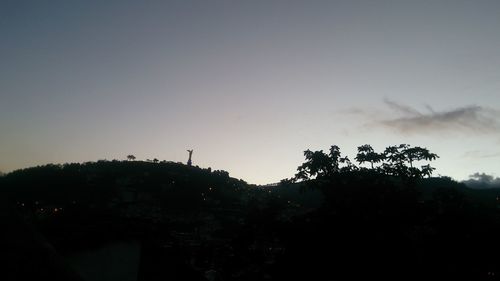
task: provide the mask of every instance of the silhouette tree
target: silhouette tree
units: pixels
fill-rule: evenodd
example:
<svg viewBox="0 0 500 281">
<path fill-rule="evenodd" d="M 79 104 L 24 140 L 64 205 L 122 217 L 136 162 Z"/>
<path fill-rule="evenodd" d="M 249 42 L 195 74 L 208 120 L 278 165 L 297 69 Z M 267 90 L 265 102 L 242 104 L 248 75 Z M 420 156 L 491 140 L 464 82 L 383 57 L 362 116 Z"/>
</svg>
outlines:
<svg viewBox="0 0 500 281">
<path fill-rule="evenodd" d="M 127 155 L 127 160 L 132 161 L 133 161 L 137 158 L 133 155 Z"/>
<path fill-rule="evenodd" d="M 158 163 L 160 161 L 156 158 L 155 157 L 152 161 L 155 163 Z"/>
<path fill-rule="evenodd" d="M 341 157 L 340 149 L 338 146 L 334 145 L 332 145 L 330 149 L 329 158 L 330 156 L 330 163 L 331 169 L 330 174 L 334 173 L 339 171 L 339 165 L 340 155 Z"/>
<path fill-rule="evenodd" d="M 329 154 L 324 153 L 323 150 L 315 151 L 308 150 L 304 151 L 304 155 L 306 160 L 302 165 L 297 168 L 297 173 L 294 178 L 296 180 L 306 180 L 314 178 L 321 178 L 333 176 L 335 174 L 340 172 L 339 164 L 341 160 L 346 163 L 348 159 L 342 159 L 339 147 L 335 145 L 332 145 Z M 348 163 L 352 164 L 349 160 Z"/>
<path fill-rule="evenodd" d="M 409 146 L 404 149 L 403 149 L 402 153 L 404 154 L 406 159 L 409 163 L 411 168 L 412 166 L 413 168 L 413 162 L 415 161 L 426 160 L 430 161 L 434 160 L 439 157 L 435 154 L 434 153 L 430 153 L 428 149 L 419 147 L 409 147 Z"/>
<path fill-rule="evenodd" d="M 406 159 L 406 156 L 404 152 L 403 154 L 403 150 L 407 149 L 409 146 L 408 144 L 401 144 L 398 146 L 391 146 L 387 147 L 384 151 L 384 155 L 385 159 L 386 159 L 393 164 L 399 166 L 403 166 Z"/>
<path fill-rule="evenodd" d="M 349 156 L 344 156 L 346 157 L 341 157 L 339 160 L 340 163 L 344 164 L 344 166 L 340 168 L 340 172 L 349 172 L 358 170 L 358 167 L 352 163 L 348 157 Z"/>
<path fill-rule="evenodd" d="M 375 152 L 373 148 L 370 145 L 366 144 L 358 147 L 358 152 L 355 158 L 361 165 L 365 162 L 370 162 L 372 170 L 374 167 L 374 163 L 378 163 L 385 159 L 385 158 L 384 154 L 380 154 Z"/>
<path fill-rule="evenodd" d="M 428 164 L 426 165 L 421 166 L 421 175 L 424 176 L 428 176 L 426 177 L 430 178 L 432 174 L 435 169 L 436 168 L 432 167 Z"/>
<path fill-rule="evenodd" d="M 322 177 L 328 175 L 331 169 L 330 165 L 331 161 L 330 157 L 321 150 L 314 152 L 310 150 L 307 150 L 303 152 L 306 160 L 302 165 L 298 167 L 298 172 L 295 176 L 297 180 L 305 180 L 316 177 Z"/>
<path fill-rule="evenodd" d="M 384 172 L 391 175 L 395 175 L 409 177 L 421 177 L 424 175 L 428 175 L 432 174 L 433 168 L 429 166 L 425 168 L 425 172 L 417 168 L 413 167 L 413 163 L 416 161 L 426 160 L 430 161 L 434 160 L 439 157 L 435 154 L 430 152 L 428 149 L 419 147 L 412 147 L 407 144 L 401 144 L 398 146 L 390 146 L 385 149 L 384 153 L 385 159 L 390 163 L 384 163 L 382 167 L 383 167 Z M 409 167 L 405 165 L 408 163 Z"/>
</svg>

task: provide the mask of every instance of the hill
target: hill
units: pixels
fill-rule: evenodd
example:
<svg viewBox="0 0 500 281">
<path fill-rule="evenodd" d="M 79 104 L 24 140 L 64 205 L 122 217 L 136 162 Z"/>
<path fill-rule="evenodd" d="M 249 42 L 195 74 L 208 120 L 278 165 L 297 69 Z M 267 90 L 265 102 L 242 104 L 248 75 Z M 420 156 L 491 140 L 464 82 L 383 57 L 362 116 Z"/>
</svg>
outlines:
<svg viewBox="0 0 500 281">
<path fill-rule="evenodd" d="M 248 186 L 244 181 L 231 178 L 226 171 L 213 171 L 171 162 L 156 163 L 139 161 L 100 161 L 80 164 L 48 165 L 18 170 L 8 174 L 1 179 L 2 192 L 11 198 L 26 204 L 36 202 L 40 205 L 68 205 L 76 203 L 83 205 L 98 207 L 104 207 L 108 205 L 148 200 L 164 201 L 179 208 L 189 208 L 203 204 L 209 199 L 218 200 L 221 205 L 227 203 L 243 188 Z"/>
<path fill-rule="evenodd" d="M 13 228 L 8 239 L 20 239 L 13 244 L 3 240 L 6 245 L 23 245 L 23 237 L 43 237 L 55 250 L 49 256 L 60 256 L 82 275 L 107 268 L 93 261 L 106 261 L 106 255 L 116 257 L 129 248 L 129 261 L 139 261 L 135 266 L 139 281 L 175 278 L 179 280 L 285 280 L 293 279 L 322 280 L 355 280 L 372 278 L 416 280 L 436 278 L 462 280 L 490 280 L 500 272 L 500 259 L 496 254 L 500 247 L 495 241 L 500 234 L 500 214 L 497 201 L 497 190 L 473 190 L 447 177 L 409 177 L 388 174 L 378 170 L 361 168 L 339 169 L 327 174 L 301 181 L 284 180 L 276 186 L 255 186 L 231 177 L 224 171 L 214 171 L 171 162 L 115 161 L 100 161 L 80 164 L 48 165 L 15 171 L 0 178 L 0 189 L 6 225 L 25 225 Z M 70 273 L 57 262 L 53 270 Z M 36 233 L 27 236 L 24 231 Z M 118 270 L 121 266 L 109 266 Z"/>
</svg>

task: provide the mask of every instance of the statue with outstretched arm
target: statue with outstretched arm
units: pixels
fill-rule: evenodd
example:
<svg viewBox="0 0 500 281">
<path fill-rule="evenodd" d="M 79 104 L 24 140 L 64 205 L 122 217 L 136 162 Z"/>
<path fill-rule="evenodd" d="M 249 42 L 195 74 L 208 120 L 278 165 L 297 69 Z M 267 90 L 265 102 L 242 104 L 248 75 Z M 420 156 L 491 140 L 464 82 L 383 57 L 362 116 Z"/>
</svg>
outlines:
<svg viewBox="0 0 500 281">
<path fill-rule="evenodd" d="M 193 151 L 193 149 L 189 150 L 186 151 L 189 153 L 189 158 L 187 162 L 187 165 L 190 166 L 192 165 L 192 161 L 191 159 Z"/>
</svg>

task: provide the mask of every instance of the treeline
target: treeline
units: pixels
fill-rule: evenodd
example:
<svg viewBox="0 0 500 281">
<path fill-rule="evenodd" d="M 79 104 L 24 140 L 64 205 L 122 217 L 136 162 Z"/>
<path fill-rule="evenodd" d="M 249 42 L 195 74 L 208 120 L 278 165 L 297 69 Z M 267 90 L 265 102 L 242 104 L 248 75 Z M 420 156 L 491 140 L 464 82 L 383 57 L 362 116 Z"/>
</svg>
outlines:
<svg viewBox="0 0 500 281">
<path fill-rule="evenodd" d="M 291 179 L 293 182 L 315 178 L 325 178 L 344 173 L 354 172 L 368 169 L 360 165 L 364 163 L 370 163 L 370 169 L 380 174 L 404 178 L 420 178 L 425 176 L 430 177 L 435 169 L 428 164 L 417 167 L 413 164 L 420 161 L 432 161 L 439 157 L 437 154 L 431 153 L 428 149 L 417 146 L 413 147 L 408 144 L 402 144 L 395 146 L 389 146 L 382 153 L 375 152 L 371 145 L 366 144 L 358 147 L 358 152 L 355 158 L 360 166 L 356 166 L 347 156 L 342 157 L 339 146 L 332 145 L 328 154 L 321 150 L 317 151 L 306 150 L 304 153 L 306 160 L 302 165 L 298 167 L 298 171 L 294 178 Z"/>
</svg>

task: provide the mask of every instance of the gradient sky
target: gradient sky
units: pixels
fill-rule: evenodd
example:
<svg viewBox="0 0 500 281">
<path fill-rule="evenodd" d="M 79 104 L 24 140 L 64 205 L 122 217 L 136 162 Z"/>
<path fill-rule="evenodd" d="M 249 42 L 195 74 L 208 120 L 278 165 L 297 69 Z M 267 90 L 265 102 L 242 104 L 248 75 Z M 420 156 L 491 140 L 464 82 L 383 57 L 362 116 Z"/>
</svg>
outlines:
<svg viewBox="0 0 500 281">
<path fill-rule="evenodd" d="M 292 175 L 303 161 L 303 149 L 326 150 L 334 143 L 353 159 L 357 146 L 367 143 L 382 151 L 386 146 L 402 143 L 423 146 L 442 157 L 433 163 L 438 173 L 461 180 L 476 172 L 500 176 L 500 0 L 330 1 L 201 1 L 37 1 L 7 0 L 0 2 L 0 171 L 6 172 L 39 164 L 121 159 L 132 153 L 139 159 L 153 158 L 185 162 L 188 155 L 186 149 L 194 148 L 193 163 L 202 167 L 228 170 L 232 176 L 257 184 L 276 182 Z"/>
</svg>

